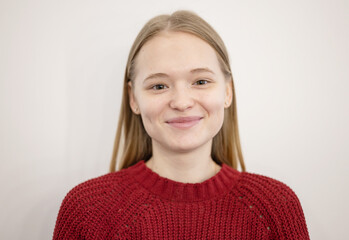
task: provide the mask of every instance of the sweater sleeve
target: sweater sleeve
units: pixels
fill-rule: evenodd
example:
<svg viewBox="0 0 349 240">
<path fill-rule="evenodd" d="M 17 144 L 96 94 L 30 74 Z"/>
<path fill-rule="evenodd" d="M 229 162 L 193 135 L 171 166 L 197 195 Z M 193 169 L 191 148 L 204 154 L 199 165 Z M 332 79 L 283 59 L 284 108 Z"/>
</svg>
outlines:
<svg viewBox="0 0 349 240">
<path fill-rule="evenodd" d="M 74 188 L 67 194 L 62 203 L 58 214 L 54 231 L 53 236 L 53 240 L 63 240 L 61 239 L 78 240 L 83 239 L 82 233 L 83 231 L 83 227 L 84 221 L 86 217 L 86 206 L 81 195 L 83 191 L 82 186 L 78 186 Z"/>
<path fill-rule="evenodd" d="M 245 180 L 250 183 L 249 185 L 254 187 L 249 187 L 248 191 L 258 197 L 250 198 L 250 201 L 253 201 L 255 205 L 259 207 L 260 213 L 265 219 L 266 223 L 266 227 L 273 239 L 282 240 L 308 240 L 309 236 L 303 211 L 299 200 L 293 190 L 283 183 L 267 177 L 253 174 L 250 174 Z"/>
<path fill-rule="evenodd" d="M 290 239 L 305 240 L 309 239 L 309 236 L 304 215 L 300 202 L 298 198 L 291 188 L 279 182 L 279 187 L 275 189 L 276 191 L 275 196 L 276 194 L 275 203 L 276 207 L 271 212 L 273 213 L 272 218 L 273 218 L 274 228 L 272 232 L 274 233 L 276 239 Z"/>
</svg>

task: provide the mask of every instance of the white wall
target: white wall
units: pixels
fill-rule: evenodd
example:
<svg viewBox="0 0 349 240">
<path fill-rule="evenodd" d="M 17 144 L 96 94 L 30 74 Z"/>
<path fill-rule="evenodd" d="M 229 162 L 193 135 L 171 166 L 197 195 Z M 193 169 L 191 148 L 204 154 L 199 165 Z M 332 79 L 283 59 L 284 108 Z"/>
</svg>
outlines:
<svg viewBox="0 0 349 240">
<path fill-rule="evenodd" d="M 23 0 L 1 0 L 0 5 L 0 185 L 1 192 L 0 205 L 0 239 L 50 239 L 60 204 L 66 193 L 75 185 L 90 178 L 107 173 L 119 111 L 121 86 L 127 54 L 136 35 L 147 19 L 161 13 L 169 13 L 178 9 L 192 9 L 207 20 L 222 36 L 230 52 L 237 93 L 241 137 L 248 170 L 266 175 L 281 180 L 293 188 L 301 200 L 312 240 L 347 239 L 348 194 L 349 124 L 349 70 L 348 66 L 349 46 L 349 5 L 347 0 L 306 0 L 280 1 L 276 0 L 212 1 L 131 1 L 117 1 L 77 0 L 73 1 Z"/>
</svg>

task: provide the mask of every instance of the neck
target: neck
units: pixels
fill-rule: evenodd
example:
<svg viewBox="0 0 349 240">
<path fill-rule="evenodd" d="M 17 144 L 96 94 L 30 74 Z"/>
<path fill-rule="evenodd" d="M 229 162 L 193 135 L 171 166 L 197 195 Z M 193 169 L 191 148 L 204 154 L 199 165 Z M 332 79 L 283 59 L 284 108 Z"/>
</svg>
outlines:
<svg viewBox="0 0 349 240">
<path fill-rule="evenodd" d="M 161 176 L 170 179 L 174 181 L 186 183 L 200 183 L 212 177 L 217 174 L 221 167 L 212 160 L 211 155 L 211 149 L 212 141 L 199 148 L 193 151 L 183 152 L 170 152 L 163 148 L 155 142 L 153 140 L 153 155 L 146 163 L 147 167 Z"/>
</svg>

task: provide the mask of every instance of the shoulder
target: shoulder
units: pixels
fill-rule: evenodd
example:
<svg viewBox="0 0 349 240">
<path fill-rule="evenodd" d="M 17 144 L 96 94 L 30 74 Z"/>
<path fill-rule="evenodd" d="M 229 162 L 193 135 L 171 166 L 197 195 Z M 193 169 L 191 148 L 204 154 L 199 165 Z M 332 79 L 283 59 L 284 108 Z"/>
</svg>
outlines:
<svg viewBox="0 0 349 240">
<path fill-rule="evenodd" d="M 241 191 L 245 191 L 249 192 L 254 193 L 255 197 L 264 198 L 268 199 L 271 197 L 276 200 L 289 201 L 299 201 L 295 193 L 289 186 L 284 183 L 280 181 L 263 175 L 252 173 L 243 172 L 241 174 L 239 184 Z"/>
<path fill-rule="evenodd" d="M 91 209 L 96 206 L 105 204 L 109 201 L 113 201 L 114 204 L 126 198 L 128 193 L 132 192 L 132 189 L 137 188 L 138 184 L 129 172 L 133 169 L 131 167 L 127 169 L 123 169 L 116 172 L 110 173 L 105 174 L 95 178 L 90 179 L 79 184 L 72 188 L 66 195 L 62 203 L 61 210 L 65 205 L 65 208 L 70 207 L 74 209 L 77 204 L 80 208 L 87 208 Z"/>
<path fill-rule="evenodd" d="M 129 175 L 125 169 L 120 171 L 103 175 L 86 181 L 77 185 L 68 192 L 62 202 L 57 218 L 54 233 L 54 239 L 75 239 L 74 237 L 81 234 L 88 228 L 92 228 L 91 223 L 91 219 L 94 217 L 98 218 L 98 216 L 107 214 L 111 207 L 116 207 L 128 196 L 126 196 L 133 184 L 132 178 Z"/>
<path fill-rule="evenodd" d="M 248 173 L 245 172 L 240 174 L 239 182 L 237 186 L 237 190 L 239 195 L 239 198 L 250 212 L 264 221 L 267 229 L 271 231 L 272 235 L 277 239 L 309 239 L 308 232 L 303 211 L 299 199 L 293 190 L 284 183 L 275 179 L 258 174 Z"/>
<path fill-rule="evenodd" d="M 300 210 L 300 202 L 297 196 L 293 190 L 289 186 L 282 182 L 278 180 L 265 176 L 258 174 L 253 173 L 249 173 L 243 172 L 239 178 L 238 191 L 244 199 L 254 205 L 263 204 L 264 209 L 265 207 L 268 212 L 275 210 L 277 211 L 283 208 L 295 207 L 296 205 Z"/>
<path fill-rule="evenodd" d="M 68 201 L 72 202 L 79 201 L 80 203 L 86 201 L 91 202 L 92 199 L 99 198 L 99 196 L 104 195 L 108 192 L 110 194 L 123 187 L 128 180 L 127 175 L 123 170 L 118 172 L 110 173 L 94 178 L 88 180 L 79 184 L 70 190 L 65 197 L 63 202 Z"/>
<path fill-rule="evenodd" d="M 273 214 L 272 211 L 283 211 L 288 208 L 293 209 L 297 206 L 297 209 L 301 209 L 300 201 L 295 193 L 289 186 L 282 182 L 278 180 L 265 176 L 258 174 L 242 172 L 240 175 L 238 186 L 237 185 L 238 194 L 240 194 L 241 199 L 244 199 L 249 206 L 257 206 L 271 214 Z"/>
</svg>

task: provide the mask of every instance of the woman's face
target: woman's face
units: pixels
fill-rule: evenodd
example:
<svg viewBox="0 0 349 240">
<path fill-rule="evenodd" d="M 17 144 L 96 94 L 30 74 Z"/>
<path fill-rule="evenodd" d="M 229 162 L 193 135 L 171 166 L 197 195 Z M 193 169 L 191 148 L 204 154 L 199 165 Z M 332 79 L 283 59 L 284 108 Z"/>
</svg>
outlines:
<svg viewBox="0 0 349 240">
<path fill-rule="evenodd" d="M 141 49 L 136 59 L 135 72 L 135 77 L 133 82 L 129 84 L 130 104 L 134 113 L 140 114 L 146 131 L 152 140 L 153 147 L 159 147 L 166 151 L 181 152 L 188 152 L 199 149 L 204 146 L 211 147 L 213 137 L 217 134 L 223 124 L 224 114 L 224 109 L 231 104 L 232 94 L 231 81 L 226 79 L 222 71 L 214 49 L 208 43 L 193 35 L 181 32 L 164 32 L 147 42 Z"/>
</svg>

